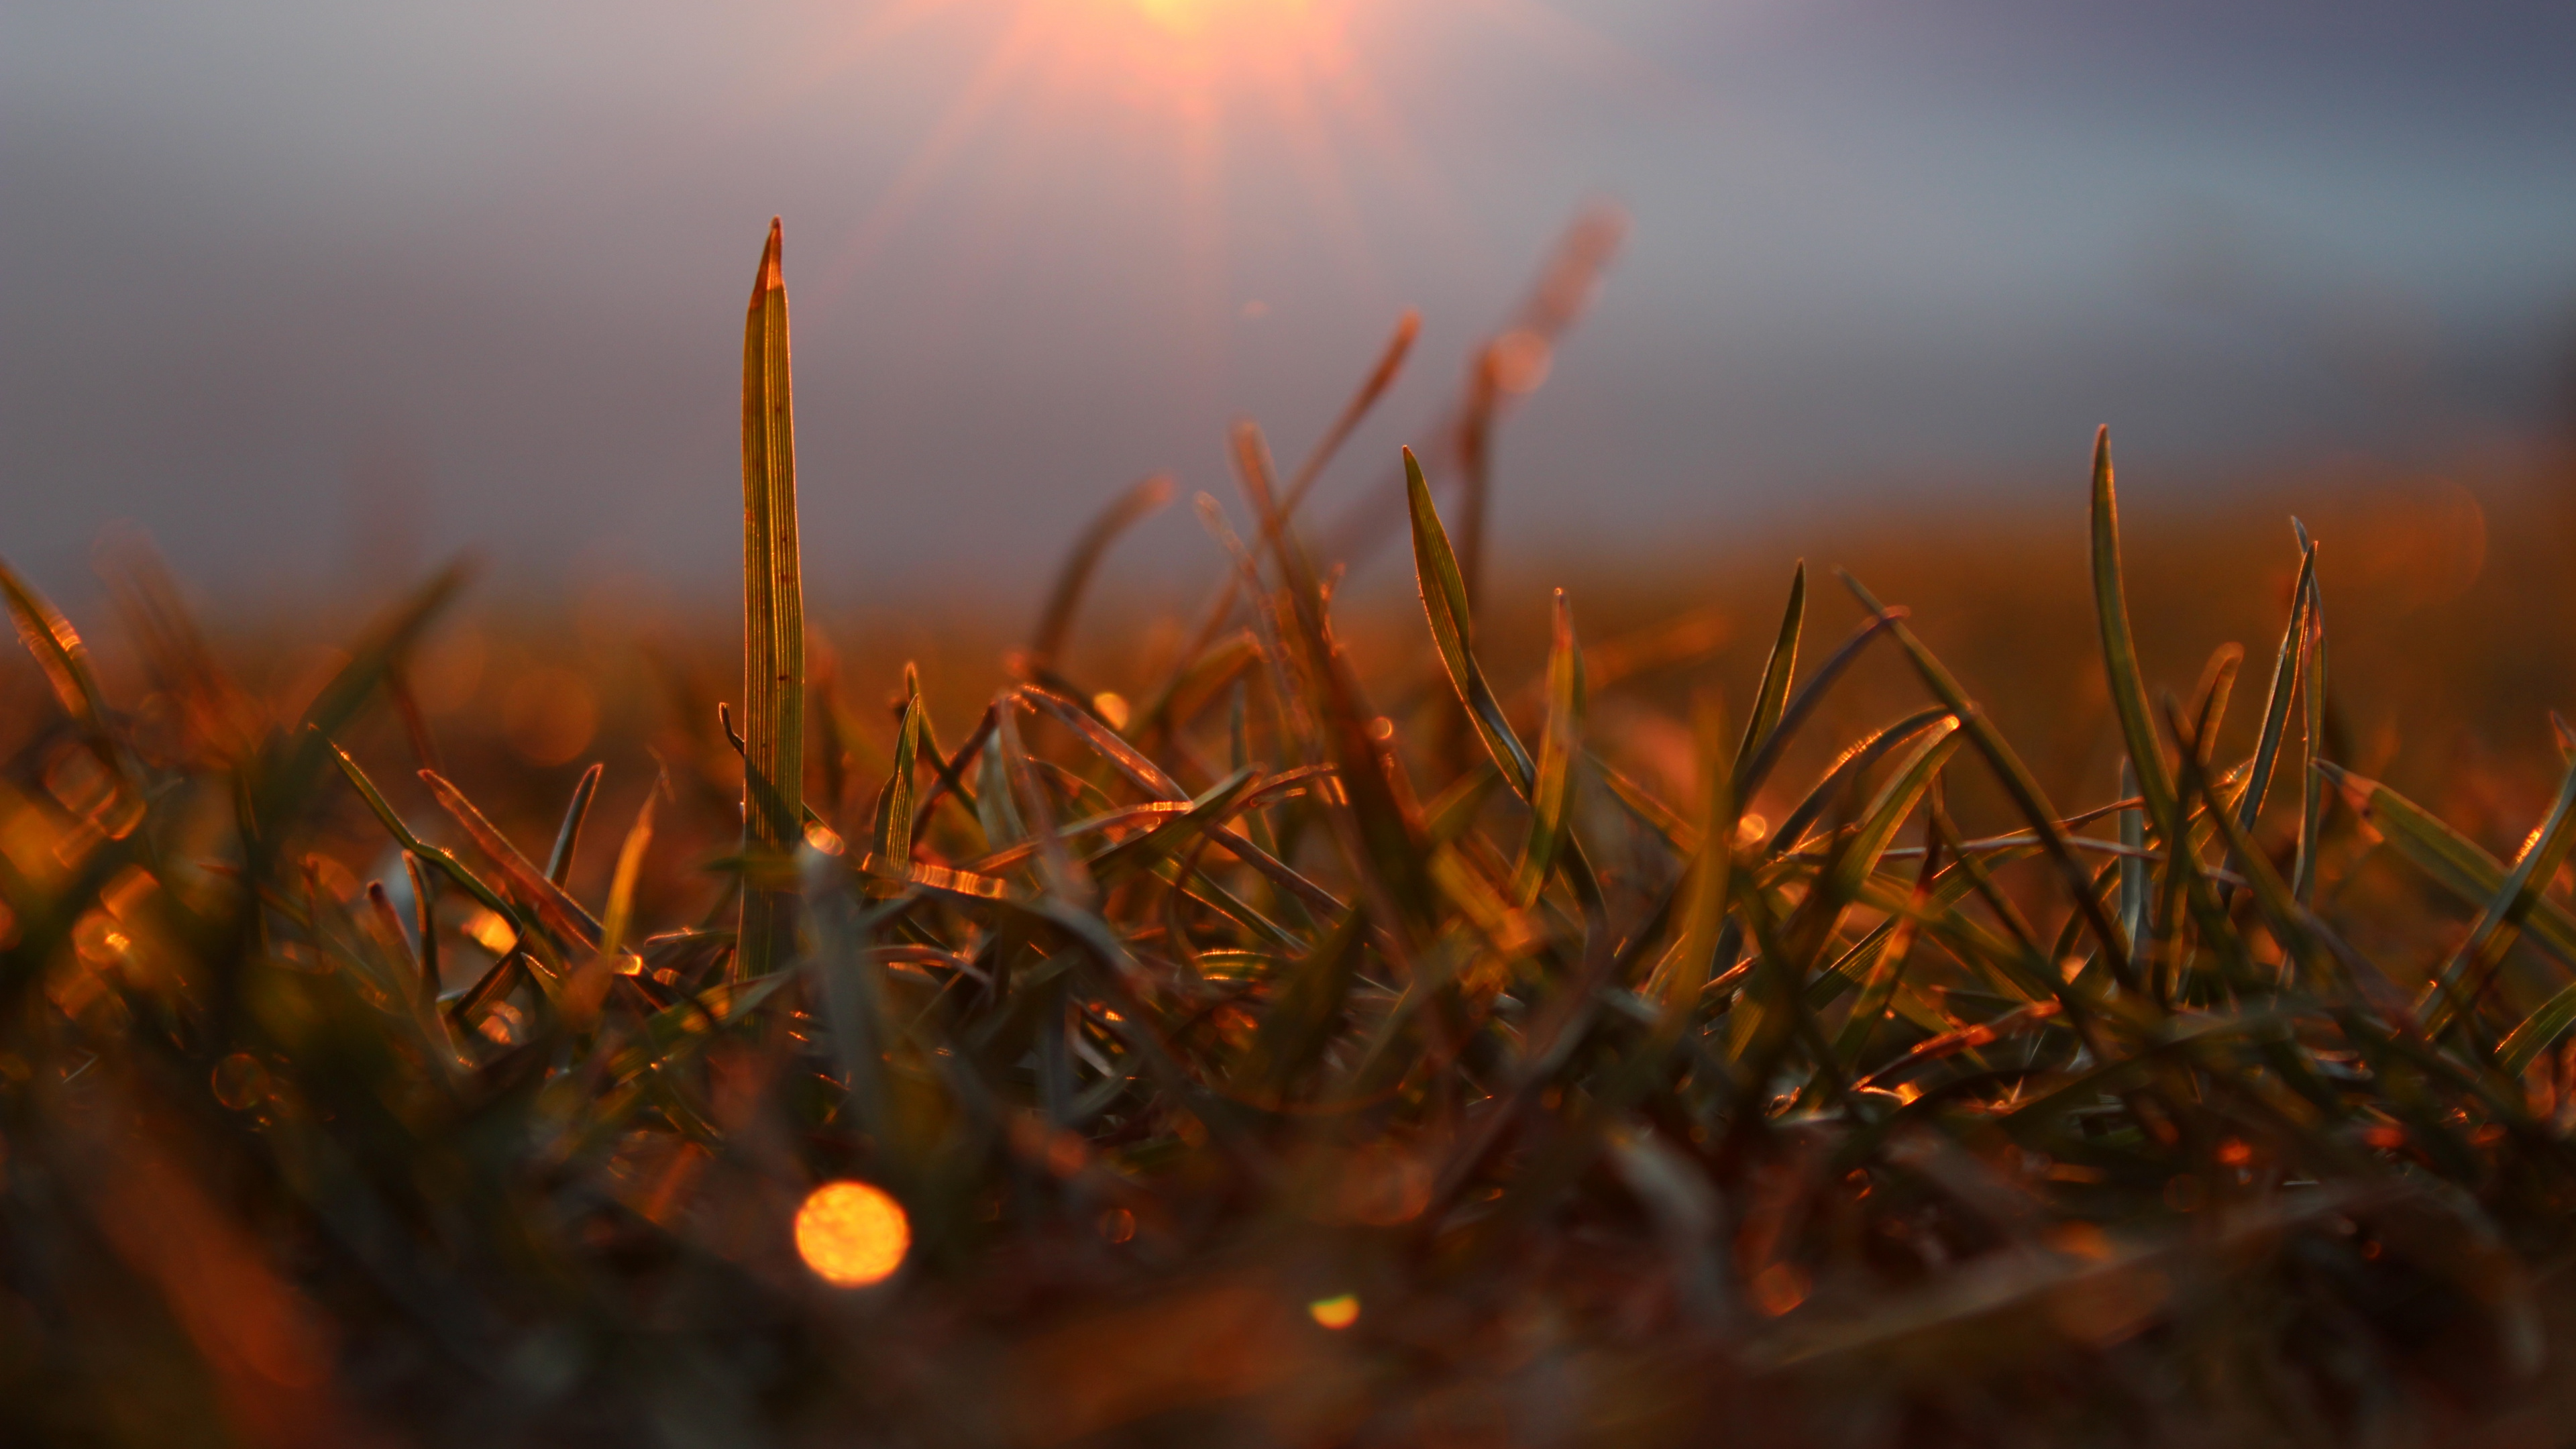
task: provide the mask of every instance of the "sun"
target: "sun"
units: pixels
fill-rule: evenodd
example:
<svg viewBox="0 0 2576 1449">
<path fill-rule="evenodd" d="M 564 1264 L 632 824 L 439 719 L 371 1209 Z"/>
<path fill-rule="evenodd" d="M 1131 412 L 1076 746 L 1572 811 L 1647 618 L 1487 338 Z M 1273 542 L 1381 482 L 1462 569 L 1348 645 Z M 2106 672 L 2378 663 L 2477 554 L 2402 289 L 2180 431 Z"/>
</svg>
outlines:
<svg viewBox="0 0 2576 1449">
<path fill-rule="evenodd" d="M 1313 213 L 1356 233 L 1356 217 L 1347 193 L 1346 162 L 1413 154 L 1360 60 L 1352 29 L 1363 17 L 1362 0 L 895 0 L 806 70 L 807 84 L 826 84 L 878 46 L 944 16 L 979 15 L 996 22 L 991 39 L 830 264 L 822 290 L 834 295 L 908 222 L 938 179 L 976 149 L 998 140 L 1010 155 L 994 166 L 1000 172 L 1045 172 L 1077 154 L 1086 162 L 1112 156 L 1126 178 L 1155 178 L 1175 199 L 1173 234 L 1186 278 L 1215 288 L 1214 303 L 1222 304 L 1224 199 L 1251 143 L 1283 155 Z"/>
</svg>

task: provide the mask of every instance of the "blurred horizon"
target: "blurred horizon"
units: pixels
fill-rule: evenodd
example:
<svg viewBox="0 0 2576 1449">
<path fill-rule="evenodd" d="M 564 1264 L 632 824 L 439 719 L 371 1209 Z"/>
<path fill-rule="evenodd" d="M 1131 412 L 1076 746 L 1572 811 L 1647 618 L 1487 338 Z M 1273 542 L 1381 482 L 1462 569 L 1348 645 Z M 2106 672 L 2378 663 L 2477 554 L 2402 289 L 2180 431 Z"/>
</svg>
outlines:
<svg viewBox="0 0 2576 1449">
<path fill-rule="evenodd" d="M 1796 529 L 1862 504 L 1967 507 L 2078 479 L 2093 425 L 2111 424 L 2131 497 L 2152 508 L 2290 475 L 2411 476 L 2530 455 L 2576 427 L 2576 13 L 2563 6 L 2187 2 L 2080 15 L 2030 0 L 1684 5 L 1633 0 L 930 0 L 726 13 L 580 3 L 372 11 L 289 3 L 178 11 L 18 1 L 0 12 L 0 455 L 13 503 L 0 550 L 46 585 L 83 594 L 92 539 L 130 521 L 207 591 L 295 594 L 368 585 L 471 549 L 505 597 L 607 570 L 720 599 L 737 569 L 739 311 L 767 218 L 786 216 L 808 583 L 825 609 L 970 572 L 1009 609 L 1034 598 L 1072 531 L 1133 479 L 1161 469 L 1230 503 L 1224 425 L 1250 414 L 1292 461 L 1332 416 L 1407 305 L 1425 319 L 1408 371 L 1318 492 L 1318 521 L 1379 480 L 1398 442 L 1424 443 L 1478 342 L 1504 321 L 1569 219 L 1606 200 L 1632 224 L 1594 305 L 1500 437 L 1495 521 L 1500 555 L 1670 553 L 1690 539 Z M 1202 579 L 1217 563 L 1184 503 L 1122 545 L 1119 566 Z"/>
</svg>

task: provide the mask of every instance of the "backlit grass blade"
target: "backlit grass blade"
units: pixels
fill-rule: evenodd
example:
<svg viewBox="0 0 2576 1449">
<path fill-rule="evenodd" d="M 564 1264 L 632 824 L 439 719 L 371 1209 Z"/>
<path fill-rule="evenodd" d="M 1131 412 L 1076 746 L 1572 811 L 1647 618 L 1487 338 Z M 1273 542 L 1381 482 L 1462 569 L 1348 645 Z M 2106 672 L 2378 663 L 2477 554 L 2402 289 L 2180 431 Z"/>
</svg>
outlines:
<svg viewBox="0 0 2576 1449">
<path fill-rule="evenodd" d="M 902 720 L 898 731 L 891 773 L 880 796 L 873 824 L 874 853 L 890 861 L 901 861 L 910 857 L 914 838 L 915 767 L 920 754 L 925 717 L 917 670 L 908 665 L 905 674 L 906 699 Z"/>
<path fill-rule="evenodd" d="M 792 856 L 803 836 L 803 714 L 806 694 L 805 647 L 795 473 L 788 306 L 781 262 L 781 226 L 774 218 L 748 305 L 744 349 L 742 450 L 744 522 L 744 877 L 734 973 L 737 979 L 767 976 L 793 946 L 797 891 Z"/>
<path fill-rule="evenodd" d="M 2092 461 L 2091 544 L 2091 579 L 2110 697 L 2151 830 L 2169 840 L 2177 828 L 2172 776 L 2156 733 L 2139 664 L 2127 608 L 2111 454 L 2106 425 L 2097 430 Z"/>
<path fill-rule="evenodd" d="M 2315 552 L 2313 546 L 2302 549 L 2300 568 L 2292 589 L 2292 610 L 2278 650 L 2272 681 L 2248 781 L 2238 807 L 2239 826 L 2250 832 L 2254 827 L 2269 791 L 2286 729 L 2293 697 L 2300 683 L 2300 667 L 2305 651 L 2305 624 L 2315 567 Z"/>
<path fill-rule="evenodd" d="M 1730 898 L 1735 832 L 1740 806 L 1733 794 L 1734 761 L 1727 757 L 1722 709 L 1713 697 L 1704 696 L 1695 702 L 1693 720 L 1698 782 L 1692 826 L 1701 845 L 1686 868 L 1679 905 L 1680 926 L 1677 951 L 1658 972 L 1648 991 L 1660 1009 L 1656 1035 L 1668 1041 L 1678 1040 L 1696 1009 L 1715 968 L 1715 957 Z"/>
<path fill-rule="evenodd" d="M 2570 821 L 2576 821 L 2576 765 L 2563 773 L 2560 789 L 2547 817 L 2493 896 L 2486 902 L 2472 928 L 2426 988 L 2416 1010 L 2426 1036 L 2437 1040 L 2459 1016 L 2471 1011 L 2491 973 L 2518 936 L 2523 923 L 2541 900 L 2541 890 L 2554 879 L 2576 842 Z"/>
<path fill-rule="evenodd" d="M 1959 743 L 1955 721 L 1946 717 L 1936 724 L 1866 810 L 1851 840 L 1837 862 L 1833 890 L 1846 897 L 1857 895 L 1860 884 L 1875 871 L 1897 830 L 1911 814 Z"/>
<path fill-rule="evenodd" d="M 2294 534 L 2306 559 L 2302 572 L 2306 582 L 2302 662 L 2305 725 L 2302 814 L 2293 874 L 2293 892 L 2303 906 L 2312 902 L 2325 803 L 2325 781 L 2320 772 L 2326 722 L 2327 677 L 2325 628 L 2322 616 L 2321 584 L 2315 566 L 2318 549 L 2301 522 L 2293 518 Z"/>
<path fill-rule="evenodd" d="M 458 788 L 432 770 L 418 772 L 436 800 L 467 832 L 482 852 L 501 868 L 506 888 L 548 926 L 572 944 L 591 952 L 597 949 L 601 925 L 589 912 L 530 862 Z"/>
<path fill-rule="evenodd" d="M 594 763 L 585 770 L 566 809 L 547 863 L 546 878 L 558 887 L 564 885 L 570 873 L 584 823 L 604 771 L 603 764 Z"/>
<path fill-rule="evenodd" d="M 1270 543 L 1315 698 L 1312 706 L 1348 809 L 1328 812 L 1366 883 L 1387 897 L 1373 904 L 1372 916 L 1385 930 L 1396 930 L 1399 921 L 1417 933 L 1413 946 L 1428 944 L 1437 909 L 1416 826 L 1390 784 L 1391 762 L 1374 730 L 1376 720 L 1326 622 L 1324 593 L 1302 546 L 1279 518 L 1268 451 L 1257 429 L 1245 422 L 1235 429 L 1233 454 L 1238 477 Z"/>
<path fill-rule="evenodd" d="M 1547 710 L 1531 800 L 1529 831 L 1513 886 L 1516 902 L 1524 909 L 1534 902 L 1546 879 L 1568 830 L 1574 766 L 1579 757 L 1585 700 L 1583 658 L 1574 636 L 1570 605 L 1562 589 L 1555 592 L 1551 647 L 1547 672 Z"/>
<path fill-rule="evenodd" d="M 2028 822 L 2102 946 L 2115 978 L 2126 990 L 2138 988 L 2127 938 L 2093 891 L 2090 873 L 2075 856 L 2055 811 L 2031 773 L 1987 717 L 1968 698 L 1954 677 L 1900 621 L 1887 626 L 1933 695 L 1956 716 L 2018 810 Z M 1890 613 L 1847 572 L 1843 582 L 1872 614 L 1887 619 Z"/>
<path fill-rule="evenodd" d="M 1778 727 L 1792 686 L 1805 609 L 1808 583 L 1807 567 L 1802 559 L 1796 565 L 1783 618 L 1776 635 L 1736 757 L 1740 769 L 1757 757 Z"/>
<path fill-rule="evenodd" d="M 1418 587 L 1441 660 L 1477 734 L 1513 792 L 1526 800 L 1535 782 L 1536 766 L 1508 723 L 1473 654 L 1471 613 L 1466 587 L 1419 462 L 1408 447 L 1404 457 Z"/>
<path fill-rule="evenodd" d="M 2497 1045 L 2496 1057 L 2499 1068 L 2509 1076 L 2520 1077 L 2541 1054 L 2555 1047 L 2576 1022 L 2576 983 L 2562 988 L 2528 1016 Z"/>
<path fill-rule="evenodd" d="M 2360 811 L 2398 853 L 2464 902 L 2482 906 L 2498 897 L 2509 870 L 2484 850 L 2387 785 L 2349 772 L 2329 762 L 2319 763 L 2321 777 L 2340 787 L 2353 807 Z M 2549 896 L 2536 893 L 2522 927 L 2532 940 L 2568 967 L 2576 968 L 2576 916 Z"/>
</svg>

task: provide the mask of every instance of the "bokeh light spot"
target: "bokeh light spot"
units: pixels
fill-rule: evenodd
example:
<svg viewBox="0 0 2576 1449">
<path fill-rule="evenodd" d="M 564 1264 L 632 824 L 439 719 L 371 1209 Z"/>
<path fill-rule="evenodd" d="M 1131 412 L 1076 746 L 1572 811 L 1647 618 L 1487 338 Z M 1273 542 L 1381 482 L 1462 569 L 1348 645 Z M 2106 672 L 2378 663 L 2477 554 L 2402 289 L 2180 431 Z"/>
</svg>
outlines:
<svg viewBox="0 0 2576 1449">
<path fill-rule="evenodd" d="M 900 1204 L 879 1188 L 855 1181 L 836 1181 L 820 1186 L 807 1196 L 795 1217 L 794 1234 L 799 1255 L 810 1270 L 836 1287 L 861 1287 L 884 1280 L 900 1266 L 908 1252 L 910 1237 L 908 1218 Z"/>
<path fill-rule="evenodd" d="M 1344 1294 L 1315 1301 L 1308 1305 L 1309 1314 L 1317 1324 L 1327 1329 L 1338 1331 L 1348 1328 L 1356 1322 L 1360 1313 L 1360 1301 L 1356 1295 Z"/>
</svg>

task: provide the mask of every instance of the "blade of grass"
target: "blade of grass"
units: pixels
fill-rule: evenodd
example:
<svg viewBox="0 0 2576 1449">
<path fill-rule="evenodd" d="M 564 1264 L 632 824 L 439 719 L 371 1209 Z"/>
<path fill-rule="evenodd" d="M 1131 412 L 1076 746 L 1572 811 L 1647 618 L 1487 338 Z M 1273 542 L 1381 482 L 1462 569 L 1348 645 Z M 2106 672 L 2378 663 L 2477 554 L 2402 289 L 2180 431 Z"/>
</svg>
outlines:
<svg viewBox="0 0 2576 1449">
<path fill-rule="evenodd" d="M 1796 564 L 1783 618 L 1776 635 L 1736 757 L 1740 763 L 1756 759 L 1780 723 L 1792 685 L 1806 604 L 1808 577 L 1804 559 Z"/>
<path fill-rule="evenodd" d="M 1474 655 L 1468 595 L 1459 566 L 1418 461 L 1408 447 L 1404 455 L 1418 588 L 1442 662 L 1472 725 L 1506 782 L 1517 796 L 1527 800 L 1536 779 L 1536 766 L 1509 724 Z"/>
<path fill-rule="evenodd" d="M 569 876 L 582 829 L 604 771 L 604 764 L 593 763 L 583 774 L 567 807 L 550 854 L 545 873 L 547 879 L 558 887 L 564 886 Z M 425 764 L 424 768 L 436 769 L 434 765 Z"/>
<path fill-rule="evenodd" d="M 803 836 L 803 710 L 806 694 L 804 625 L 795 477 L 788 301 L 781 267 L 781 224 L 773 219 L 747 309 L 744 352 L 742 457 L 744 517 L 744 866 L 734 980 L 767 977 L 793 945 L 797 897 L 793 855 Z"/>
<path fill-rule="evenodd" d="M 2428 1039 L 2439 1040 L 2454 1022 L 2473 1012 L 2489 976 L 2521 933 L 2521 927 L 2541 900 L 2541 890 L 2554 879 L 2576 842 L 2576 764 L 2566 770 L 2551 810 L 2493 896 L 2487 900 L 2472 928 L 2424 990 L 2415 1010 Z"/>
<path fill-rule="evenodd" d="M 1893 635 L 1931 692 L 1959 718 L 1969 737 L 2032 828 L 2100 942 L 2115 979 L 2127 990 L 2139 989 L 2126 937 L 2093 893 L 2090 874 L 2077 859 L 2037 781 L 1984 714 L 1976 708 L 1944 666 L 1899 621 L 1890 625 Z M 1841 576 L 1865 608 L 1882 617 L 1888 612 L 1847 572 Z"/>
<path fill-rule="evenodd" d="M 2091 546 L 2093 592 L 2110 697 L 2151 830 L 2161 839 L 2171 840 L 2177 828 L 2171 772 L 2156 732 L 2139 666 L 2127 608 L 2110 446 L 2107 425 L 2097 429 L 2092 461 Z"/>
<path fill-rule="evenodd" d="M 1568 830 L 1574 766 L 1579 757 L 1585 698 L 1583 660 L 1574 635 L 1570 606 L 1561 588 L 1554 595 L 1552 642 L 1548 666 L 1548 705 L 1531 802 L 1529 829 L 1513 885 L 1515 901 L 1524 910 L 1537 900 Z"/>
</svg>

